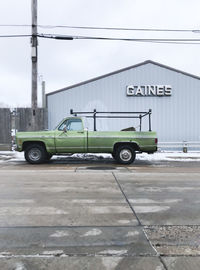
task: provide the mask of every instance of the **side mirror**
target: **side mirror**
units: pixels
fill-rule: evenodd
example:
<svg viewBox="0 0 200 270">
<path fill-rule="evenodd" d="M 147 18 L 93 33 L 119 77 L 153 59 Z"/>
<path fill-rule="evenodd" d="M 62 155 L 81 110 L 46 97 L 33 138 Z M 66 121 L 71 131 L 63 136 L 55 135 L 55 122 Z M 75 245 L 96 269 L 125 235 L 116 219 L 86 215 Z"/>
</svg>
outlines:
<svg viewBox="0 0 200 270">
<path fill-rule="evenodd" d="M 64 134 L 65 133 L 67 132 L 67 128 L 65 126 L 63 129 Z"/>
</svg>

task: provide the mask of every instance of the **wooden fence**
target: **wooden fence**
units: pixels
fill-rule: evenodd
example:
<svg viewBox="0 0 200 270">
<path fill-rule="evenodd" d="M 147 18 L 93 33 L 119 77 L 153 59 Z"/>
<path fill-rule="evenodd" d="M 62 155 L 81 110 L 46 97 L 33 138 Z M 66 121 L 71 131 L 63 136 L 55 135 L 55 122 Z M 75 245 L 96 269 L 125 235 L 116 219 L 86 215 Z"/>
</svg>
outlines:
<svg viewBox="0 0 200 270">
<path fill-rule="evenodd" d="M 0 151 L 7 150 L 11 150 L 12 148 L 14 136 L 17 131 L 36 131 L 43 130 L 47 128 L 47 109 L 41 108 L 34 109 L 28 108 L 18 108 L 14 109 L 4 108 L 0 108 Z"/>
</svg>

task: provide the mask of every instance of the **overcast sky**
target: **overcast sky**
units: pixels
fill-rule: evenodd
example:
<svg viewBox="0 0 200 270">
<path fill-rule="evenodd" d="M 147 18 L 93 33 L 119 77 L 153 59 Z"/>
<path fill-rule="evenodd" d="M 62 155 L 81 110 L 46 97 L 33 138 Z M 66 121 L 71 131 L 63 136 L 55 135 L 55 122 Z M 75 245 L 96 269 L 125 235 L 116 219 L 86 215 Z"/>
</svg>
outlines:
<svg viewBox="0 0 200 270">
<path fill-rule="evenodd" d="M 38 99 L 41 100 L 41 78 L 46 81 L 46 92 L 51 92 L 58 89 L 135 64 L 150 59 L 193 74 L 200 76 L 200 45 L 175 45 L 113 41 L 101 41 L 81 40 L 65 41 L 59 40 L 39 39 L 38 86 Z M 140 28 L 200 29 L 200 18 L 199 14 L 200 6 L 199 0 L 120 0 L 38 0 L 38 24 L 49 25 L 62 25 L 85 26 Z M 30 38 L 0 38 L 0 102 L 12 106 L 30 106 L 31 100 L 31 81 Z M 38 28 L 38 33 L 53 33 L 71 35 L 82 35 L 133 38 L 200 38 L 200 33 L 148 33 L 97 30 L 45 29 Z M 31 24 L 31 0 L 8 0 L 0 2 L 0 24 Z M 30 34 L 32 30 L 28 27 L 0 27 L 0 35 L 7 34 Z"/>
</svg>

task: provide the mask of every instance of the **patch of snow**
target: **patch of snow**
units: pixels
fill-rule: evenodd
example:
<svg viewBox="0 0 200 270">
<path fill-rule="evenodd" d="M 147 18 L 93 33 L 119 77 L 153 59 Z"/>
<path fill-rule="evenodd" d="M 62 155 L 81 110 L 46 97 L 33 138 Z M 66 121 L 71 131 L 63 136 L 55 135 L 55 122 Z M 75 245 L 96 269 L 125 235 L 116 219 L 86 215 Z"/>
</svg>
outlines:
<svg viewBox="0 0 200 270">
<path fill-rule="evenodd" d="M 0 255 L 7 256 L 12 255 L 10 252 L 4 251 L 2 252 L 0 252 Z"/>
<path fill-rule="evenodd" d="M 58 238 L 62 237 L 69 236 L 69 232 L 67 231 L 56 231 L 56 232 L 50 235 L 50 237 L 54 237 Z"/>
<path fill-rule="evenodd" d="M 130 231 L 124 236 L 127 237 L 133 237 L 139 235 L 139 232 L 137 231 Z"/>
<path fill-rule="evenodd" d="M 171 208 L 168 206 L 135 206 L 134 208 L 137 214 L 138 213 L 154 213 L 168 210 L 169 209 Z"/>
<path fill-rule="evenodd" d="M 24 152 L 8 151 L 0 151 L 0 160 L 1 164 L 3 162 L 14 161 L 18 161 L 25 160 L 24 157 Z"/>
<path fill-rule="evenodd" d="M 30 199 L 0 199 L 0 204 L 6 203 L 7 204 L 28 204 L 26 203 L 30 204 L 29 203 L 31 204 L 35 202 L 34 200 Z"/>
<path fill-rule="evenodd" d="M 163 267 L 161 266 L 157 266 L 155 270 L 163 270 Z"/>
<path fill-rule="evenodd" d="M 17 151 L 13 152 L 16 153 L 14 155 L 16 159 L 24 159 L 24 152 L 15 152 Z"/>
<path fill-rule="evenodd" d="M 91 207 L 90 209 L 90 213 L 91 212 L 95 214 L 102 214 L 117 213 L 129 213 L 131 212 L 129 208 L 125 206 L 126 207 L 122 206 L 99 206 L 95 207 Z"/>
<path fill-rule="evenodd" d="M 102 257 L 102 263 L 106 269 L 107 270 L 111 270 L 116 268 L 116 267 L 122 259 L 121 257 L 113 257 L 115 258 L 111 257 Z"/>
<path fill-rule="evenodd" d="M 70 202 L 75 203 L 82 203 L 80 204 L 84 203 L 88 204 L 92 204 L 96 202 L 96 200 L 90 199 L 75 199 Z"/>
<path fill-rule="evenodd" d="M 24 265 L 23 263 L 19 262 L 20 263 L 16 263 L 16 265 L 15 270 L 26 270 L 27 269 Z"/>
<path fill-rule="evenodd" d="M 52 207 L 12 207 L 6 206 L 8 207 L 0 207 L 0 216 L 3 215 L 39 215 L 53 215 L 68 214 L 68 212 Z"/>
<path fill-rule="evenodd" d="M 141 153 L 143 154 L 138 154 L 136 157 L 137 160 L 157 161 L 200 161 L 200 152 L 190 152 L 186 153 L 180 152 L 174 151 L 176 152 L 170 152 L 164 151 L 166 152 L 156 152 L 153 154 Z"/>
<path fill-rule="evenodd" d="M 183 200 L 181 199 L 166 199 L 162 201 L 158 201 L 150 199 L 129 199 L 129 202 L 135 204 L 160 204 L 175 203 L 180 202 Z"/>
<path fill-rule="evenodd" d="M 99 153 L 93 154 L 95 153 L 77 153 L 79 154 L 74 154 L 70 155 L 70 158 L 80 159 L 87 160 L 95 160 L 108 159 L 112 159 L 112 158 L 111 154 Z M 67 158 L 67 155 L 60 155 L 58 156 L 54 157 L 58 159 L 61 158 Z"/>
<path fill-rule="evenodd" d="M 83 235 L 80 237 L 94 236 L 102 234 L 102 231 L 99 229 L 94 228 L 94 229 L 91 230 L 87 232 Z"/>
<path fill-rule="evenodd" d="M 118 223 L 123 224 L 127 224 L 131 222 L 130 220 L 118 220 Z"/>
<path fill-rule="evenodd" d="M 97 254 L 104 255 L 109 255 L 118 256 L 122 255 L 127 254 L 127 250 L 105 250 L 100 252 Z"/>
<path fill-rule="evenodd" d="M 136 158 L 137 160 L 148 161 L 200 161 L 200 152 L 199 152 L 194 151 L 186 153 L 174 151 L 175 152 L 162 151 L 164 152 L 156 152 L 153 154 L 141 153 L 143 154 L 137 154 Z M 112 155 L 111 154 L 99 153 L 96 154 L 92 153 L 86 153 L 82 154 L 75 154 L 71 155 L 55 156 L 54 159 L 67 158 L 71 158 L 78 159 L 91 160 L 108 159 L 112 159 Z M 0 162 L 8 161 L 18 161 L 25 160 L 24 157 L 24 152 L 10 151 L 0 151 Z"/>
<path fill-rule="evenodd" d="M 65 252 L 62 250 L 53 250 L 49 251 L 45 251 L 41 254 L 46 255 L 55 255 L 53 256 L 60 255 L 61 255 Z"/>
<path fill-rule="evenodd" d="M 185 187 L 173 186 L 175 187 L 171 186 L 173 187 L 153 187 L 137 188 L 137 191 L 144 192 L 161 192 L 165 191 L 176 192 L 188 191 L 193 190 L 200 190 L 200 187 Z"/>
<path fill-rule="evenodd" d="M 13 151 L 0 151 L 0 155 L 14 155 L 16 153 Z"/>
</svg>

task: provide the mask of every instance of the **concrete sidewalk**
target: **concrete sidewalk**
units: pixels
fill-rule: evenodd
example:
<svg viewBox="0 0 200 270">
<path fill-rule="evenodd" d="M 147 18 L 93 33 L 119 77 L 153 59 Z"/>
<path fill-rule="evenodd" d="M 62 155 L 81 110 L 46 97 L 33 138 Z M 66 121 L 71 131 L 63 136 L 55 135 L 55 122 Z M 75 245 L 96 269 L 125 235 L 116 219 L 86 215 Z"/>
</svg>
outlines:
<svg viewBox="0 0 200 270">
<path fill-rule="evenodd" d="M 200 230 L 200 213 L 199 209 L 200 175 L 199 162 L 193 163 L 193 168 L 187 163 L 183 166 L 169 166 L 169 163 L 148 165 L 142 163 L 135 166 L 126 167 L 100 163 L 74 166 L 67 166 L 52 163 L 39 166 L 31 166 L 21 162 L 17 163 L 9 162 L 0 166 L 0 269 L 28 269 L 70 269 L 110 270 L 115 269 L 153 270 L 170 269 L 200 269 L 200 244 L 199 240 Z"/>
</svg>

